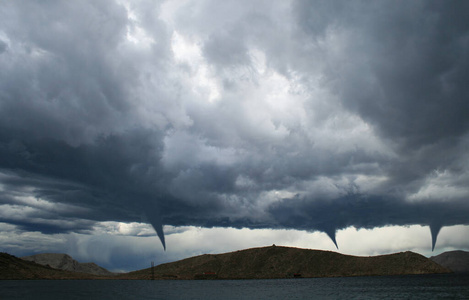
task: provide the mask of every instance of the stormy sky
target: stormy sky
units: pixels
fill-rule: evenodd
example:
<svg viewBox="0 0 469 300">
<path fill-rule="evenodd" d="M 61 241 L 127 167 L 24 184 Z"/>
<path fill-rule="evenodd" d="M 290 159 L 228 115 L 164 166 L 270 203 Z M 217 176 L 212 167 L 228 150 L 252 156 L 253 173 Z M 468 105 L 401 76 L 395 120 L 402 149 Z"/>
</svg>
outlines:
<svg viewBox="0 0 469 300">
<path fill-rule="evenodd" d="M 83 261 L 94 261 L 113 270 L 129 270 L 146 267 L 150 261 L 164 262 L 193 255 L 275 244 L 339 251 L 346 254 L 369 255 L 411 250 L 430 256 L 451 249 L 469 249 L 469 1 L 179 1 L 102 1 L 0 1 L 0 250 L 20 256 L 43 252 L 66 252 Z"/>
</svg>

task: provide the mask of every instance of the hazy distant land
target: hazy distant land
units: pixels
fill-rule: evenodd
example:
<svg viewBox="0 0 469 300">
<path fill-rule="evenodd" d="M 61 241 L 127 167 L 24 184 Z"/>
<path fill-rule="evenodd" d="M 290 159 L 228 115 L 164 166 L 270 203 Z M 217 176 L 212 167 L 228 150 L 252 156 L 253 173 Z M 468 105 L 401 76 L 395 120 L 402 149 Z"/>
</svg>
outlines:
<svg viewBox="0 0 469 300">
<path fill-rule="evenodd" d="M 55 269 L 96 275 L 111 276 L 115 274 L 106 269 L 99 266 L 94 263 L 80 263 L 68 255 L 67 254 L 51 253 L 43 253 L 30 256 L 21 257 L 21 259 L 38 263 L 45 266 L 49 266 Z"/>
<path fill-rule="evenodd" d="M 4 280 L 7 279 L 15 280 L 30 279 L 100 279 L 106 277 L 96 275 L 55 269 L 49 266 L 44 266 L 40 264 L 15 257 L 6 253 L 0 253 L 0 279 Z"/>
<path fill-rule="evenodd" d="M 256 279 L 330 277 L 400 275 L 451 273 L 455 264 L 447 263 L 456 261 L 456 265 L 466 265 L 469 261 L 469 252 L 460 251 L 454 252 L 447 252 L 430 259 L 410 251 L 380 256 L 364 257 L 345 255 L 334 252 L 277 246 L 254 248 L 221 254 L 207 254 L 160 265 L 150 268 L 116 275 L 92 263 L 80 264 L 67 255 L 63 254 L 45 254 L 24 258 L 38 262 L 21 259 L 5 253 L 0 253 L 0 279 Z M 457 254 L 454 261 L 453 254 Z M 445 257 L 439 261 L 438 257 Z"/>
<path fill-rule="evenodd" d="M 430 257 L 430 259 L 439 264 L 447 268 L 456 273 L 469 273 L 469 252 L 458 250 L 456 251 L 451 251 L 445 252 L 439 255 Z"/>
</svg>

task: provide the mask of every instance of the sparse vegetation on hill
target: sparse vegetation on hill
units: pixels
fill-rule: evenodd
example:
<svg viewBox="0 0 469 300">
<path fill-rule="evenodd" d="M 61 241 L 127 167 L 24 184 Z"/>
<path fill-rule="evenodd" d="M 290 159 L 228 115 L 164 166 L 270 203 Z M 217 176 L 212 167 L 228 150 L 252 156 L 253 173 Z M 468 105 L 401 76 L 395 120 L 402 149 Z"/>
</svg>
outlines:
<svg viewBox="0 0 469 300">
<path fill-rule="evenodd" d="M 330 277 L 419 274 L 449 273 L 449 270 L 421 255 L 411 252 L 407 252 L 371 257 L 361 257 L 345 255 L 334 252 L 275 246 L 270 247 L 255 248 L 228 253 L 215 255 L 207 254 L 157 266 L 153 270 L 155 279 L 253 279 L 299 277 Z M 152 273 L 151 268 L 119 275 L 128 279 L 151 279 Z"/>
<path fill-rule="evenodd" d="M 450 273 L 450 270 L 419 254 L 411 252 L 404 252 L 387 255 L 368 257 L 362 257 L 339 254 L 335 252 L 276 246 L 256 248 L 221 254 L 207 254 L 160 265 L 155 267 L 113 276 L 103 276 L 60 270 L 38 264 L 34 262 L 26 261 L 5 253 L 0 253 L 0 279 L 144 279 L 257 279 L 327 277 L 360 276 L 397 275 Z"/>
</svg>

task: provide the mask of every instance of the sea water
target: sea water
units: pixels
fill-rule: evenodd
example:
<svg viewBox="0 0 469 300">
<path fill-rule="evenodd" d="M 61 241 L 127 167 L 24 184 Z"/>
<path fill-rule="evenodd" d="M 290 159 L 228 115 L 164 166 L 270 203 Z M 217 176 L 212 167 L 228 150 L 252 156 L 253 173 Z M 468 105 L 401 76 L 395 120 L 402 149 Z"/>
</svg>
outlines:
<svg viewBox="0 0 469 300">
<path fill-rule="evenodd" d="M 151 281 L 135 280 L 12 280 L 0 281 L 0 299 L 117 299 L 469 299 L 469 275 L 446 275 L 385 276 L 375 277 L 320 278 L 302 279 L 244 280 L 195 280 L 191 281 L 181 280 Z"/>
</svg>

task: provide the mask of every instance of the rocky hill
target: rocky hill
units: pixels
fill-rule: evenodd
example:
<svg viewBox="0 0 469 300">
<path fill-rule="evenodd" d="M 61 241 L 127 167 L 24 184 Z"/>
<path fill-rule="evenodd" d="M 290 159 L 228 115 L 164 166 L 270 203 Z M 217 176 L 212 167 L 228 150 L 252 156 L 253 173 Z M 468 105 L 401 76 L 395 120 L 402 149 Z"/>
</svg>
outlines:
<svg viewBox="0 0 469 300">
<path fill-rule="evenodd" d="M 0 279 L 153 279 L 265 279 L 274 278 L 362 276 L 392 275 L 450 273 L 450 270 L 423 256 L 412 252 L 403 252 L 394 254 L 368 257 L 362 257 L 339 254 L 335 252 L 275 246 L 256 248 L 221 254 L 209 254 L 193 257 L 178 261 L 164 264 L 151 268 L 118 275 L 96 275 L 77 272 L 79 263 L 67 255 L 62 255 L 62 260 L 54 260 L 49 257 L 61 257 L 56 255 L 36 256 L 37 261 L 47 262 L 46 266 L 30 261 L 24 260 L 5 253 L 0 253 Z M 73 271 L 54 269 L 52 266 L 75 270 Z M 83 264 L 95 269 L 96 264 Z"/>
<path fill-rule="evenodd" d="M 118 277 L 124 279 L 151 279 L 153 275 L 155 279 L 257 279 L 299 277 L 330 277 L 419 274 L 448 273 L 452 272 L 423 256 L 412 252 L 407 252 L 370 257 L 361 257 L 345 255 L 334 252 L 275 246 L 255 248 L 222 254 L 207 254 L 157 266 L 153 270 L 153 274 L 151 268 L 120 275 Z"/>
<path fill-rule="evenodd" d="M 82 273 L 59 270 L 48 266 L 44 266 L 31 261 L 27 261 L 5 253 L 0 253 L 0 280 L 13 279 L 17 280 L 32 279 L 100 279 L 105 277 Z"/>
<path fill-rule="evenodd" d="M 28 261 L 32 261 L 45 266 L 49 266 L 53 268 L 67 271 L 85 273 L 96 275 L 109 276 L 113 275 L 113 273 L 99 266 L 94 263 L 80 263 L 68 255 L 67 254 L 49 253 L 43 253 L 30 256 L 20 257 L 23 259 Z"/>
<path fill-rule="evenodd" d="M 469 252 L 463 251 L 448 251 L 436 256 L 431 257 L 430 259 L 435 262 L 451 270 L 456 273 L 469 273 Z"/>
</svg>

